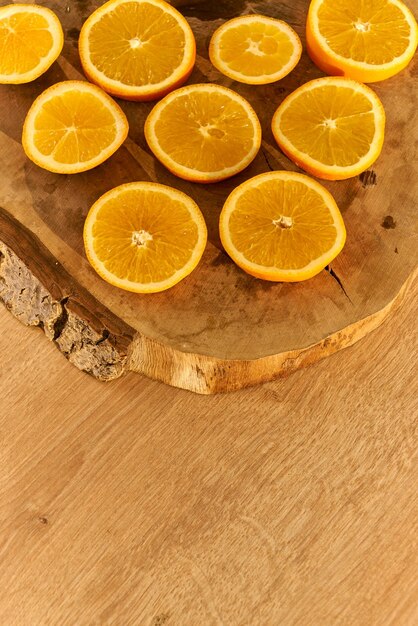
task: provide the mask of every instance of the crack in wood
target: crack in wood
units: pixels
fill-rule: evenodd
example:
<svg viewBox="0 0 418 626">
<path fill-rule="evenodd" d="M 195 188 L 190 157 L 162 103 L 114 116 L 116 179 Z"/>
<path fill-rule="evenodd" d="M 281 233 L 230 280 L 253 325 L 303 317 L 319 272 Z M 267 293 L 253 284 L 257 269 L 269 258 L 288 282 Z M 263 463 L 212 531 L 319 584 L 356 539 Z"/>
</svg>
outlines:
<svg viewBox="0 0 418 626">
<path fill-rule="evenodd" d="M 262 148 L 261 147 L 261 151 L 263 155 L 267 165 L 270 171 L 275 171 L 278 169 L 273 167 L 272 166 L 267 155 L 265 150 Z"/>
<path fill-rule="evenodd" d="M 373 170 L 366 170 L 359 175 L 359 178 L 362 183 L 363 187 L 376 186 L 377 184 L 377 176 L 375 171 Z"/>
<path fill-rule="evenodd" d="M 96 341 L 95 345 L 97 346 L 98 345 L 102 343 L 108 339 L 110 335 L 109 331 L 106 329 L 104 329 L 102 333 L 102 335 L 100 339 Z"/>
<path fill-rule="evenodd" d="M 4 262 L 5 258 L 5 257 L 4 253 L 0 250 L 0 283 L 5 283 L 5 279 L 3 275 L 2 266 Z"/>
<path fill-rule="evenodd" d="M 330 275 L 338 284 L 344 294 L 350 302 L 352 305 L 353 303 L 344 286 L 341 279 L 339 277 L 336 273 L 331 267 L 329 264 L 325 269 Z"/>
<path fill-rule="evenodd" d="M 68 313 L 65 305 L 69 301 L 69 296 L 68 296 L 61 299 L 59 303 L 60 307 L 61 307 L 61 311 L 53 326 L 53 340 L 56 341 L 58 340 L 67 324 L 68 320 Z"/>
</svg>

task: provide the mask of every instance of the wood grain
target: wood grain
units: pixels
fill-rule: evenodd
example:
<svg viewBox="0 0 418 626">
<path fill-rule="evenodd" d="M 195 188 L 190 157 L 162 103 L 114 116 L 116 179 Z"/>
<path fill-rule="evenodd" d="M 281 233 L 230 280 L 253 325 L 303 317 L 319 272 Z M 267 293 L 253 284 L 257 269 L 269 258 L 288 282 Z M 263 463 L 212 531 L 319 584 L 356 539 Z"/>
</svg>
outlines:
<svg viewBox="0 0 418 626">
<path fill-rule="evenodd" d="M 327 271 L 302 284 L 273 284 L 250 277 L 234 265 L 221 248 L 218 233 L 218 215 L 228 193 L 244 179 L 270 169 L 297 169 L 276 147 L 270 129 L 271 116 L 283 98 L 298 85 L 321 74 L 305 53 L 297 69 L 277 84 L 256 88 L 236 83 L 218 73 L 208 61 L 207 46 L 211 34 L 222 21 L 240 13 L 256 11 L 288 20 L 304 41 L 304 26 L 308 2 L 256 0 L 180 3 L 196 35 L 199 55 L 190 82 L 215 81 L 234 88 L 250 101 L 261 118 L 264 137 L 262 149 L 251 167 L 234 179 L 205 187 L 179 180 L 153 159 L 144 139 L 143 124 L 152 104 L 121 102 L 130 123 L 130 136 L 121 149 L 102 166 L 76 176 L 61 176 L 44 171 L 27 160 L 20 144 L 21 125 L 32 100 L 47 86 L 65 78 L 82 78 L 77 49 L 78 30 L 86 17 L 98 4 L 97 0 L 87 0 L 64 5 L 51 1 L 42 3 L 54 9 L 62 20 L 66 36 L 63 55 L 42 78 L 28 85 L 3 86 L 0 95 L 0 170 L 7 173 L 0 181 L 0 241 L 4 242 L 0 266 L 0 296 L 22 320 L 43 325 L 47 335 L 74 364 L 105 381 L 131 369 L 179 387 L 203 393 L 232 390 L 287 374 L 353 343 L 378 326 L 400 303 L 418 267 L 418 252 L 415 210 L 418 193 L 417 165 L 412 129 L 418 120 L 418 75 L 416 63 L 390 81 L 373 86 L 385 105 L 388 121 L 384 151 L 372 170 L 353 180 L 325 184 L 339 203 L 347 226 L 348 240 L 343 252 Z M 180 188 L 196 200 L 206 217 L 210 239 L 201 264 L 193 274 L 167 293 L 141 296 L 120 291 L 101 280 L 87 263 L 82 246 L 82 225 L 90 205 L 104 192 L 121 183 L 136 180 L 154 180 Z"/>
<path fill-rule="evenodd" d="M 0 419 L 0 624 L 10 626 L 301 626 L 414 626 L 418 620 L 418 496 L 417 430 L 418 400 L 418 331 L 416 321 L 418 286 L 415 282 L 399 314 L 360 343 L 286 379 L 228 395 L 201 397 L 131 374 L 105 385 L 71 367 L 37 329 L 27 329 L 1 308 Z"/>
</svg>

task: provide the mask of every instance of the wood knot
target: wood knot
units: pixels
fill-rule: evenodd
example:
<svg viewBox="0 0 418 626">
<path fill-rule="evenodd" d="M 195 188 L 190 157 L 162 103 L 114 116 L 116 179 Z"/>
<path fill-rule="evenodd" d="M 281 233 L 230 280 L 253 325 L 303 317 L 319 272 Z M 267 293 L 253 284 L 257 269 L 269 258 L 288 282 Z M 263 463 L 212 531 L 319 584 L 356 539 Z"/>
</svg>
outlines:
<svg viewBox="0 0 418 626">
<path fill-rule="evenodd" d="M 151 626 L 161 626 L 166 623 L 169 618 L 169 614 L 167 613 L 163 613 L 154 617 L 151 623 Z"/>
</svg>

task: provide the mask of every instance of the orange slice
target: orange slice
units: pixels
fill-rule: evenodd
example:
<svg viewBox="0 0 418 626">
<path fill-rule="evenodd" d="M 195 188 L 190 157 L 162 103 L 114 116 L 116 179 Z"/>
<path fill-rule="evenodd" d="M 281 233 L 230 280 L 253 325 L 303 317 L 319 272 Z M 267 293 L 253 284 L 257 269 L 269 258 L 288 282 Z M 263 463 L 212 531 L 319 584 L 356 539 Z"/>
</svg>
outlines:
<svg viewBox="0 0 418 626">
<path fill-rule="evenodd" d="M 278 108 L 273 118 L 272 125 L 273 134 L 279 146 L 285 154 L 299 166 L 309 173 L 321 178 L 332 180 L 346 179 L 358 175 L 369 167 L 378 157 L 381 151 L 384 138 L 385 116 L 383 106 L 375 93 L 365 85 L 343 77 L 323 77 L 309 82 L 298 88 L 286 98 Z"/>
<path fill-rule="evenodd" d="M 216 182 L 232 176 L 247 167 L 255 157 L 261 145 L 261 127 L 256 114 L 250 105 L 243 97 L 231 90 L 215 84 L 199 84 L 184 87 L 171 93 L 154 106 L 145 123 L 145 137 L 152 152 L 172 173 L 187 180 L 198 182 Z"/>
<path fill-rule="evenodd" d="M 214 66 L 225 75 L 237 81 L 248 84 L 265 84 L 278 81 L 292 71 L 299 61 L 302 51 L 302 46 L 298 35 L 286 22 L 261 15 L 250 14 L 229 20 L 216 30 L 211 39 L 209 50 L 209 56 Z"/>
<path fill-rule="evenodd" d="M 5 84 L 9 83 L 18 84 L 33 81 L 44 73 L 58 57 L 62 49 L 64 40 L 62 27 L 58 18 L 52 11 L 44 7 L 32 4 L 11 4 L 0 8 L 0 83 Z"/>
<path fill-rule="evenodd" d="M 56 84 L 44 91 L 33 103 L 24 122 L 22 142 L 26 154 L 34 163 L 52 172 L 70 174 L 88 170 L 102 163 L 116 151 L 127 137 L 128 131 L 128 122 L 122 110 L 108 95 L 95 85 L 81 81 L 65 81 Z"/>
<path fill-rule="evenodd" d="M 82 27 L 79 40 L 79 50 L 83 68 L 87 77 L 110 94 L 129 100 L 145 101 L 158 99 L 186 81 L 194 66 L 196 54 L 196 46 L 193 33 L 185 18 L 174 8 L 162 0 L 110 0 L 91 14 Z"/>
<path fill-rule="evenodd" d="M 396 74 L 405 68 L 412 58 L 417 47 L 418 37 L 417 23 L 409 9 L 399 0 L 332 0 L 313 0 L 310 5 L 306 28 L 308 53 L 316 65 L 325 72 L 332 75 L 343 75 L 365 83 L 384 80 Z"/>
<path fill-rule="evenodd" d="M 203 216 L 195 202 L 185 194 L 175 189 L 157 183 L 145 182 L 135 182 L 118 186 L 100 197 L 90 209 L 84 227 L 84 241 L 87 258 L 98 274 L 110 284 L 132 292 L 143 293 L 159 292 L 170 288 L 190 274 L 200 261 L 207 241 L 207 230 Z"/>
<path fill-rule="evenodd" d="M 317 274 L 337 256 L 344 246 L 346 235 L 343 219 L 331 194 L 319 183 L 303 174 L 283 171 L 274 171 L 251 178 L 236 188 L 227 199 L 220 215 L 220 235 L 223 246 L 234 262 L 246 272 L 258 278 L 273 281 L 295 282 L 310 278 Z"/>
</svg>

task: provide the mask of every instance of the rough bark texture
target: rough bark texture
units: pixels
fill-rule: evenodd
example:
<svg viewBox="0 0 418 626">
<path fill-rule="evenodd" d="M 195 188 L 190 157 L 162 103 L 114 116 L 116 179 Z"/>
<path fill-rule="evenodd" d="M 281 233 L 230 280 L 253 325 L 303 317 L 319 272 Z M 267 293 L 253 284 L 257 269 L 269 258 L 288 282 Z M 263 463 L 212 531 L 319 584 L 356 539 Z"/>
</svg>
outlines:
<svg viewBox="0 0 418 626">
<path fill-rule="evenodd" d="M 127 355 L 134 331 L 116 317 L 84 289 L 76 283 L 60 263 L 52 257 L 48 250 L 36 237 L 4 211 L 0 208 L 0 299 L 10 311 L 14 315 L 25 324 L 42 328 L 47 336 L 74 365 L 101 380 L 110 380 L 118 377 L 124 372 L 127 362 Z"/>
<path fill-rule="evenodd" d="M 43 327 L 46 337 L 52 340 L 55 336 L 55 327 L 62 315 L 63 305 L 54 299 L 10 248 L 0 241 L 0 298 L 11 313 L 26 325 Z"/>
<path fill-rule="evenodd" d="M 68 309 L 70 299 L 66 297 L 59 301 L 54 299 L 41 283 L 8 247 L 0 242 L 0 298 L 11 313 L 26 325 L 41 327 L 48 338 L 54 342 L 68 360 L 82 370 L 104 381 L 119 377 L 124 371 L 127 359 L 127 355 L 115 349 L 109 339 L 109 331 L 104 330 L 101 334 L 93 329 L 89 322 Z"/>
</svg>

